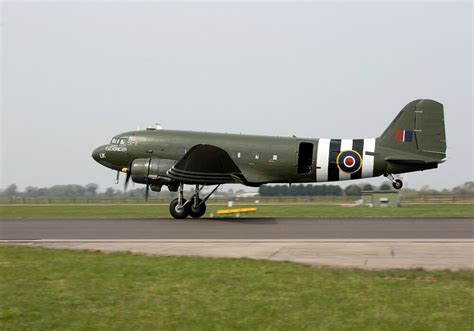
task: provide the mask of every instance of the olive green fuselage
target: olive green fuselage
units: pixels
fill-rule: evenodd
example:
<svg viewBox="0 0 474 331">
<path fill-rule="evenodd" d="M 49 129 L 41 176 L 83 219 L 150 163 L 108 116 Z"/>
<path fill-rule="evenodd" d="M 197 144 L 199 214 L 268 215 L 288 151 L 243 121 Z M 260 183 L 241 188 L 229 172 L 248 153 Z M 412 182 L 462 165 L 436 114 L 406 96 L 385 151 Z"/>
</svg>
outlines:
<svg viewBox="0 0 474 331">
<path fill-rule="evenodd" d="M 318 151 L 319 139 L 309 139 L 293 137 L 280 137 L 217 133 L 163 130 L 143 130 L 128 132 L 118 135 L 115 139 L 126 139 L 126 143 L 121 145 L 115 144 L 104 145 L 94 151 L 94 158 L 100 163 L 112 169 L 120 171 L 126 169 L 133 160 L 156 158 L 160 159 L 178 161 L 194 146 L 198 144 L 205 144 L 217 146 L 226 151 L 238 167 L 251 183 L 291 183 L 314 182 L 318 181 L 316 174 L 326 164 L 318 164 Z M 308 147 L 312 149 L 310 153 L 311 163 L 307 170 L 298 170 L 298 166 L 301 143 L 306 143 Z M 383 156 L 374 151 L 373 171 L 369 175 L 376 176 L 383 174 L 386 166 Z M 96 157 L 102 153 L 103 158 Z"/>
<path fill-rule="evenodd" d="M 178 184 L 210 184 L 239 183 L 255 186 L 267 183 L 284 183 L 323 182 L 356 179 L 387 175 L 395 182 L 392 174 L 402 173 L 436 168 L 446 158 L 446 141 L 443 105 L 431 99 L 418 99 L 407 104 L 378 138 L 350 139 L 310 139 L 294 137 L 280 137 L 151 129 L 127 132 L 114 137 L 109 145 L 105 145 L 95 149 L 92 156 L 99 163 L 112 169 L 128 173 L 127 181 L 130 177 L 136 182 L 154 185 L 159 188 L 163 185 L 173 188 Z"/>
</svg>

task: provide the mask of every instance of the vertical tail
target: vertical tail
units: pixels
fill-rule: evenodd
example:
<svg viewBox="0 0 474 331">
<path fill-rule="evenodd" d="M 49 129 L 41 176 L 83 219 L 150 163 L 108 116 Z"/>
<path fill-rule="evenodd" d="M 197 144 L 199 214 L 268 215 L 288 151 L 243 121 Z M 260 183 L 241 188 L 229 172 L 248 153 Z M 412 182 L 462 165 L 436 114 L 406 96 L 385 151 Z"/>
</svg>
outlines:
<svg viewBox="0 0 474 331">
<path fill-rule="evenodd" d="M 381 136 L 377 140 L 377 149 L 383 158 L 380 162 L 384 164 L 382 173 L 402 173 L 437 168 L 438 164 L 444 161 L 446 154 L 446 142 L 443 105 L 435 101 L 426 99 L 420 99 L 411 102 L 404 107 Z"/>
<path fill-rule="evenodd" d="M 442 161 L 446 155 L 446 141 L 443 105 L 435 101 L 427 99 L 420 99 L 411 102 L 404 107 L 381 136 L 378 143 L 382 147 L 427 157 Z"/>
</svg>

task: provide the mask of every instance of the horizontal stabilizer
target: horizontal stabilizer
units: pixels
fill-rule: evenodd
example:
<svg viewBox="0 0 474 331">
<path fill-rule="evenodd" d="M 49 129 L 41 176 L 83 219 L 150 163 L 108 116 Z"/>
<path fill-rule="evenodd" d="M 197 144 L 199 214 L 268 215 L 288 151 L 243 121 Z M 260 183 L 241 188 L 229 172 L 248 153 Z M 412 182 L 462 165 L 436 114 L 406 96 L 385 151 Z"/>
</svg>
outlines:
<svg viewBox="0 0 474 331">
<path fill-rule="evenodd" d="M 384 161 L 390 162 L 404 164 L 418 164 L 416 165 L 423 164 L 436 164 L 444 162 L 444 160 L 424 160 L 416 159 L 400 158 L 396 158 L 388 157 L 384 159 L 386 160 Z"/>
<path fill-rule="evenodd" d="M 387 173 L 402 173 L 416 171 L 432 169 L 437 168 L 439 163 L 443 162 L 439 160 L 426 160 L 407 158 L 391 158 L 389 157 L 385 159 L 387 163 L 387 167 L 385 171 Z"/>
</svg>

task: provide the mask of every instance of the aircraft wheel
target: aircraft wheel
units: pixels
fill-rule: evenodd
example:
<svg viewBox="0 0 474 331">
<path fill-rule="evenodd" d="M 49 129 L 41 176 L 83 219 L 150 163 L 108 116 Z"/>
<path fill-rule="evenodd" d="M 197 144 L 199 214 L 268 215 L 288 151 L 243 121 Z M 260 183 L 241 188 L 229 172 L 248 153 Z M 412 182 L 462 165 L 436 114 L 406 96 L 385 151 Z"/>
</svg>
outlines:
<svg viewBox="0 0 474 331">
<path fill-rule="evenodd" d="M 399 179 L 395 179 L 392 184 L 393 188 L 398 190 L 402 188 L 403 186 L 403 182 Z"/>
<path fill-rule="evenodd" d="M 176 219 L 185 219 L 189 214 L 189 204 L 182 208 L 178 208 L 178 198 L 175 198 L 175 199 L 171 201 L 169 208 L 170 214 Z M 187 200 L 183 199 L 182 203 L 185 204 Z"/>
<path fill-rule="evenodd" d="M 206 204 L 204 203 L 202 203 L 199 207 L 195 208 L 193 203 L 191 203 L 191 205 L 189 209 L 189 215 L 194 218 L 199 218 L 203 216 L 205 214 L 206 210 Z M 199 203 L 201 203 L 201 201 L 203 200 L 199 199 Z"/>
</svg>

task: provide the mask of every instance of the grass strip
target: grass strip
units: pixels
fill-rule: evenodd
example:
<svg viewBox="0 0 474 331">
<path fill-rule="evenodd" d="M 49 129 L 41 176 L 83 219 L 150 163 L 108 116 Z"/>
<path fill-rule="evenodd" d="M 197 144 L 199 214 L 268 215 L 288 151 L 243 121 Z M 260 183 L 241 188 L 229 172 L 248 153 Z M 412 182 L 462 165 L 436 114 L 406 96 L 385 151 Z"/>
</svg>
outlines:
<svg viewBox="0 0 474 331">
<path fill-rule="evenodd" d="M 399 330 L 405 329 L 436 330 L 442 329 L 471 330 L 474 322 L 473 271 L 432 271 L 414 270 L 368 271 L 347 269 L 317 268 L 284 262 L 259 261 L 244 259 L 218 259 L 179 257 L 154 257 L 124 253 L 112 253 L 54 250 L 24 247 L 0 246 L 0 330 L 31 329 L 35 330 L 70 329 L 124 329 L 261 330 L 265 329 L 284 330 L 317 329 L 376 329 Z"/>
<path fill-rule="evenodd" d="M 237 207 L 257 207 L 257 212 L 241 214 L 240 217 L 307 217 L 328 218 L 399 217 L 474 217 L 474 205 L 448 204 L 415 204 L 405 205 L 399 208 L 382 208 L 352 207 L 332 205 L 316 205 L 308 203 L 299 205 L 258 205 L 253 204 L 245 205 L 237 205 Z M 167 205 L 142 204 L 144 205 L 5 205 L 1 207 L 0 218 L 17 219 L 27 218 L 110 218 L 170 218 Z M 218 209 L 226 209 L 227 205 L 210 205 L 205 217 L 210 217 L 211 212 L 215 217 Z"/>
</svg>

